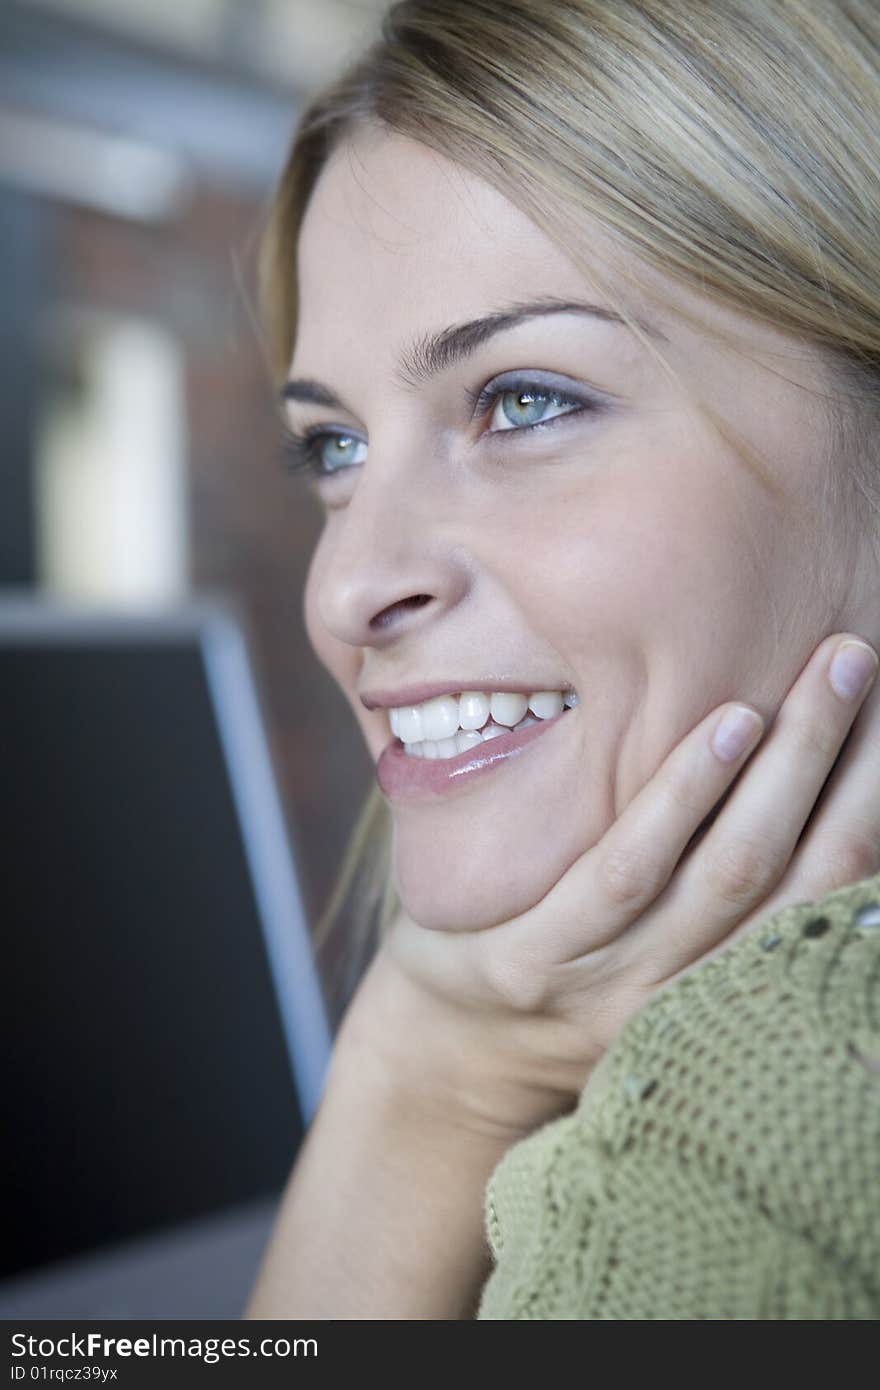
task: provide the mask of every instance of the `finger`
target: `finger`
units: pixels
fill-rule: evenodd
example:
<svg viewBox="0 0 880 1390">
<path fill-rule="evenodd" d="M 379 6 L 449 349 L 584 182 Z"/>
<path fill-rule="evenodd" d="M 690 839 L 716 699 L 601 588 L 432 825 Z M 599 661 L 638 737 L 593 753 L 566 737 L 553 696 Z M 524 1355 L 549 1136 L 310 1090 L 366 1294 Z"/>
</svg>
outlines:
<svg viewBox="0 0 880 1390">
<path fill-rule="evenodd" d="M 577 860 L 539 905 L 539 912 L 552 925 L 554 958 L 566 962 L 613 941 L 642 916 L 668 883 L 683 852 L 698 827 L 732 783 L 763 734 L 763 718 L 748 705 L 730 704 L 715 709 L 672 750 L 656 773 L 627 806 L 599 842 Z"/>
<path fill-rule="evenodd" d="M 859 638 L 836 635 L 823 642 L 787 696 L 757 756 L 742 773 L 725 808 L 677 876 L 664 913 L 661 968 L 673 974 L 721 942 L 728 943 L 743 931 L 756 909 L 765 917 L 770 909 L 771 894 L 779 890 L 801 836 L 876 673 L 877 657 Z M 854 676 L 861 661 L 862 685 L 853 680 L 846 688 L 840 678 L 843 673 Z M 795 895 L 799 891 L 793 880 L 787 891 Z M 657 923 L 643 924 L 656 932 Z"/>
<path fill-rule="evenodd" d="M 839 757 L 805 828 L 788 872 L 769 906 L 771 914 L 779 896 L 779 907 L 800 901 L 814 901 L 880 871 L 880 681 L 875 681 L 864 700 Z"/>
</svg>

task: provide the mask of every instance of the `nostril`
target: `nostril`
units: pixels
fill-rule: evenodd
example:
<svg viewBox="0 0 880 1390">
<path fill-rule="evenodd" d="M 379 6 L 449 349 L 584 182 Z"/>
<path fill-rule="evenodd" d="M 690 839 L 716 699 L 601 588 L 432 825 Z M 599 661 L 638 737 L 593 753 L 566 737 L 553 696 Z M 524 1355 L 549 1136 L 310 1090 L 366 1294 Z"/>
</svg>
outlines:
<svg viewBox="0 0 880 1390">
<path fill-rule="evenodd" d="M 392 624 L 398 615 L 402 615 L 403 610 L 420 608 L 431 601 L 431 596 L 426 594 L 420 594 L 398 601 L 384 609 L 370 620 L 370 627 L 376 629 L 382 629 Z"/>
</svg>

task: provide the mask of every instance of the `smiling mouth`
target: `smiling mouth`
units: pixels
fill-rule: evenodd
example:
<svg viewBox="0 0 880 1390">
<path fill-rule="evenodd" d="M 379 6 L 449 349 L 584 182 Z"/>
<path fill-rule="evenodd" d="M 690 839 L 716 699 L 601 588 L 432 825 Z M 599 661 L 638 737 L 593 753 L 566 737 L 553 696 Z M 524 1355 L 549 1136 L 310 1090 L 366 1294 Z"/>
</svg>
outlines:
<svg viewBox="0 0 880 1390">
<path fill-rule="evenodd" d="M 457 757 L 495 739 L 556 718 L 578 704 L 578 697 L 575 691 L 545 691 L 530 693 L 472 691 L 436 697 L 415 706 L 390 709 L 389 716 L 391 730 L 406 756 L 413 759 L 443 760 Z"/>
<path fill-rule="evenodd" d="M 531 745 L 544 744 L 545 739 L 553 739 L 552 730 L 559 725 L 569 726 L 573 708 L 564 704 L 560 713 L 548 718 L 533 717 L 527 725 L 524 718 L 512 727 L 504 726 L 487 738 L 480 736 L 481 731 L 458 731 L 478 734 L 480 741 L 459 752 L 455 745 L 455 737 L 438 741 L 438 753 L 412 754 L 396 736 L 387 744 L 376 763 L 376 775 L 379 786 L 391 803 L 399 806 L 438 803 L 465 793 L 497 775 L 501 768 L 519 764 L 522 758 L 531 766 L 528 750 Z"/>
</svg>

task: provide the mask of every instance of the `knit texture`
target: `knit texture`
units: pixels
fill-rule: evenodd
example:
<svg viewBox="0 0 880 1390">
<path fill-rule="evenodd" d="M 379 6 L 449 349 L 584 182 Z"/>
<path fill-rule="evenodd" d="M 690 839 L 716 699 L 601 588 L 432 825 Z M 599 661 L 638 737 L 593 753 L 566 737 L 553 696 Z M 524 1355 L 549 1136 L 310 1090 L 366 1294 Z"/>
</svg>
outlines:
<svg viewBox="0 0 880 1390">
<path fill-rule="evenodd" d="M 490 1177 L 485 1196 L 486 1230 L 494 1264 L 477 1310 L 478 1319 L 872 1319 L 880 1316 L 880 874 L 818 900 L 785 908 L 652 998 L 626 1025 L 591 1077 L 574 1112 L 547 1124 L 508 1150 Z"/>
</svg>

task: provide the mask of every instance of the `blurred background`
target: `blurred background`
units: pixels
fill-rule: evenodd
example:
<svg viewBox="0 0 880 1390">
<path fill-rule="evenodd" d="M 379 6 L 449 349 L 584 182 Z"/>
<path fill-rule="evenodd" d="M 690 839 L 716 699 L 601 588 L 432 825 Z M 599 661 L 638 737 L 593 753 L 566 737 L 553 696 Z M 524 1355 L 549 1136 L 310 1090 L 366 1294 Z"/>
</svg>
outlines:
<svg viewBox="0 0 880 1390">
<path fill-rule="evenodd" d="M 307 647 L 301 608 L 305 568 L 321 521 L 300 482 L 283 475 L 272 384 L 255 315 L 255 251 L 266 209 L 302 101 L 360 50 L 378 28 L 383 0 L 0 0 L 0 280 L 2 284 L 0 599 L 18 595 L 120 612 L 168 608 L 208 594 L 228 599 L 242 615 L 308 922 L 313 924 L 330 891 L 349 832 L 371 783 L 372 770 L 347 706 Z M 151 1305 L 122 1300 L 120 1316 L 140 1316 Z M 233 1315 L 221 1301 L 203 1316 Z"/>
<path fill-rule="evenodd" d="M 325 901 L 352 821 L 372 772 L 345 703 L 307 650 L 300 609 L 305 568 L 319 523 L 314 503 L 281 469 L 272 386 L 254 316 L 254 254 L 265 209 L 303 98 L 361 48 L 378 24 L 379 0 L 8 0 L 0 5 L 0 279 L 2 286 L 0 584 L 74 601 L 119 604 L 168 603 L 194 592 L 223 592 L 242 605 L 311 920 Z"/>
</svg>

